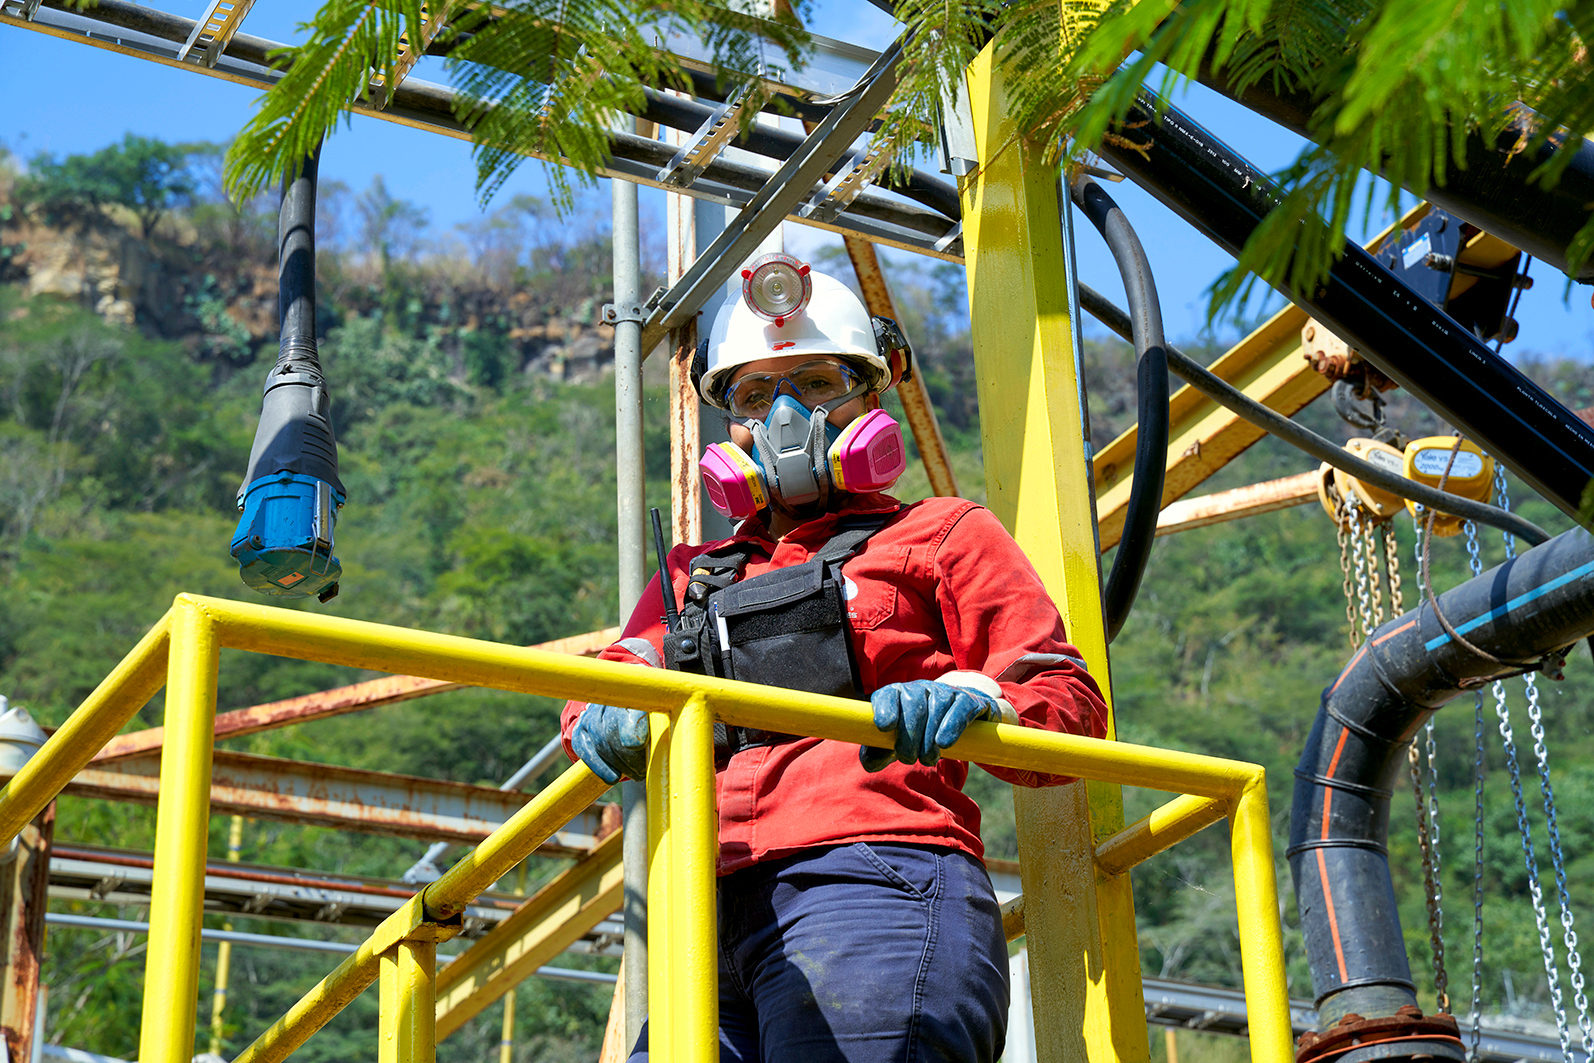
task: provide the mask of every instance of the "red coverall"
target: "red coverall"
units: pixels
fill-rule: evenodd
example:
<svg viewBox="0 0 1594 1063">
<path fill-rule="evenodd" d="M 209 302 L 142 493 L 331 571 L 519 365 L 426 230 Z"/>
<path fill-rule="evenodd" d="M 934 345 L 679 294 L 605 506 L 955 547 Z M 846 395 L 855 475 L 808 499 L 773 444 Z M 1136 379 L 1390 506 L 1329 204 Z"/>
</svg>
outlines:
<svg viewBox="0 0 1594 1063">
<path fill-rule="evenodd" d="M 978 671 L 996 680 L 1026 726 L 1100 737 L 1105 732 L 1106 712 L 1099 688 L 1066 638 L 1058 612 L 1033 567 L 992 513 L 975 503 L 953 498 L 931 498 L 909 506 L 872 536 L 842 568 L 860 677 L 865 695 L 888 683 L 938 678 L 954 671 Z M 896 763 L 873 775 L 861 769 L 856 744 L 804 738 L 784 744 L 742 751 L 717 775 L 721 875 L 807 849 L 862 841 L 950 847 L 983 858 L 979 807 L 962 792 L 968 764 L 943 757 L 934 767 Z M 750 559 L 742 578 L 806 562 L 834 536 L 839 513 L 806 522 L 775 543 L 755 520 L 733 539 L 701 546 L 677 546 L 666 559 L 678 604 L 688 579 L 692 557 L 727 542 L 751 540 L 765 545 L 769 555 Z M 625 628 L 623 639 L 600 654 L 603 659 L 662 667 L 663 604 L 655 577 Z M 1068 779 L 993 766 L 987 770 L 1007 781 L 1024 786 L 1055 785 Z M 842 513 L 878 512 L 899 505 L 886 494 L 852 496 Z M 566 751 L 575 760 L 569 736 L 585 703 L 571 701 L 561 715 Z"/>
</svg>

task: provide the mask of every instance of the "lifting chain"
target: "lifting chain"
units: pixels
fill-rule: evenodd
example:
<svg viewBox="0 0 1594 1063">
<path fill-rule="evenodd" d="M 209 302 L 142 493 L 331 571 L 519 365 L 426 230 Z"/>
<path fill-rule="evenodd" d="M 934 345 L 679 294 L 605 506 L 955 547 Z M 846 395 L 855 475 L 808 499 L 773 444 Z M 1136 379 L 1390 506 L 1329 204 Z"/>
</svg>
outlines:
<svg viewBox="0 0 1594 1063">
<path fill-rule="evenodd" d="M 1563 1059 L 1568 1063 L 1572 1063 L 1569 1029 L 1533 842 L 1523 791 L 1519 763 L 1505 685 L 1501 680 L 1492 684 L 1496 714 L 1511 785 L 1533 912 Z M 1471 565 L 1474 573 L 1481 573 L 1481 562 L 1478 558 L 1474 526 L 1467 525 Z M 1503 478 L 1497 476 L 1495 487 L 1498 501 L 1507 506 L 1509 502 L 1504 492 Z M 1514 538 L 1506 534 L 1505 545 L 1508 559 L 1515 556 Z"/>
<path fill-rule="evenodd" d="M 1359 619 L 1361 627 L 1359 636 L 1353 631 L 1352 645 L 1359 647 L 1377 626 L 1373 612 L 1372 597 L 1369 585 L 1369 576 L 1372 566 L 1364 551 L 1366 543 L 1362 528 L 1362 511 L 1359 504 L 1350 501 L 1345 508 L 1356 586 Z"/>
<path fill-rule="evenodd" d="M 1437 752 L 1433 719 L 1431 714 L 1424 729 L 1424 745 L 1420 751 L 1415 736 L 1408 749 L 1408 763 L 1413 782 L 1416 820 L 1423 871 L 1425 903 L 1428 918 L 1430 950 L 1439 1011 L 1449 1013 L 1451 1008 L 1443 931 L 1443 889 L 1441 869 L 1438 794 Z M 1402 599 L 1399 580 L 1398 545 L 1391 522 L 1384 535 L 1386 561 L 1390 575 L 1392 603 L 1396 616 L 1401 615 Z M 1422 525 L 1420 517 L 1414 517 L 1417 543 L 1419 592 L 1421 588 Z M 1426 756 L 1426 771 L 1422 762 L 1424 752 Z"/>
<path fill-rule="evenodd" d="M 1378 539 L 1376 525 L 1371 512 L 1364 514 L 1366 522 L 1363 526 L 1367 573 L 1371 599 L 1371 623 L 1366 632 L 1369 637 L 1377 627 L 1382 625 L 1385 619 L 1383 608 L 1382 581 L 1378 561 Z"/>
<path fill-rule="evenodd" d="M 1338 498 L 1336 506 L 1336 533 L 1340 556 L 1340 565 L 1343 577 L 1343 592 L 1345 596 L 1348 639 L 1352 651 L 1360 647 L 1361 641 L 1358 637 L 1358 628 L 1355 604 L 1356 596 L 1353 583 L 1351 557 L 1350 559 L 1347 504 L 1343 498 Z"/>
<path fill-rule="evenodd" d="M 1468 1063 L 1478 1063 L 1481 1038 L 1481 999 L 1482 993 L 1484 825 L 1485 733 L 1482 690 L 1474 694 L 1474 763 L 1473 767 L 1474 799 L 1473 928 Z M 1475 524 L 1466 522 L 1467 546 L 1471 573 L 1475 578 L 1482 573 Z"/>
<path fill-rule="evenodd" d="M 1383 526 L 1384 553 L 1388 578 L 1390 586 L 1391 606 L 1391 617 L 1398 617 L 1404 614 L 1400 566 L 1398 555 L 1398 545 L 1393 520 L 1389 520 Z"/>
<path fill-rule="evenodd" d="M 1439 1012 L 1447 1013 L 1451 1010 L 1448 992 L 1448 983 L 1443 936 L 1442 890 L 1439 861 L 1439 833 L 1436 780 L 1433 776 L 1435 764 L 1435 747 L 1430 718 L 1427 736 L 1428 773 L 1423 771 L 1417 740 L 1413 740 L 1408 747 L 1408 757 L 1416 804 L 1416 822 L 1422 862 L 1431 954 Z"/>
<path fill-rule="evenodd" d="M 1523 675 L 1536 763 L 1547 824 L 1548 841 L 1557 891 L 1560 919 L 1577 1017 L 1585 1054 L 1594 1052 L 1594 1023 L 1591 1019 L 1567 884 L 1564 856 L 1558 826 L 1557 810 L 1552 786 L 1535 673 L 1528 672 Z M 1504 472 L 1497 466 L 1494 485 L 1498 505 L 1509 512 L 1510 504 Z M 1516 557 L 1514 536 L 1503 532 L 1507 559 Z M 1565 1031 L 1566 1019 L 1557 1008 L 1558 1027 L 1562 1030 L 1563 1052 L 1569 1039 Z"/>
</svg>

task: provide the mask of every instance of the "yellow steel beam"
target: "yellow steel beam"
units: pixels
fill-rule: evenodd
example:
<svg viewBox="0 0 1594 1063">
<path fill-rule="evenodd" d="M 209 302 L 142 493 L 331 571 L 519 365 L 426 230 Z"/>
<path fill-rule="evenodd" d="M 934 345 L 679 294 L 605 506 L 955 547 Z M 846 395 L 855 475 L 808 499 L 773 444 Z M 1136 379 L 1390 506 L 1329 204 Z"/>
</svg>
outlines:
<svg viewBox="0 0 1594 1063">
<path fill-rule="evenodd" d="M 159 888 L 151 893 L 139 1057 L 145 1063 L 187 1063 L 194 1053 L 205 871 L 208 840 L 212 739 L 220 645 L 214 623 L 201 600 L 180 595 L 171 610 L 166 712 L 170 737 L 161 757 L 161 798 L 158 804 L 152 871 Z"/>
<path fill-rule="evenodd" d="M 431 1063 L 435 1060 L 436 1034 L 434 1023 L 436 969 L 436 942 L 432 940 L 403 940 L 379 958 L 380 990 L 378 1063 Z"/>
<path fill-rule="evenodd" d="M 438 1037 L 445 1038 L 619 908 L 623 893 L 621 833 L 617 831 L 529 898 L 504 921 L 449 964 L 438 975 L 436 1016 Z"/>
<path fill-rule="evenodd" d="M 1042 162 L 1043 146 L 1027 139 L 1011 120 L 995 42 L 969 68 L 967 78 L 978 158 L 975 172 L 960 180 L 970 311 L 989 504 L 1028 555 L 1060 609 L 1069 635 L 1107 696 L 1111 696 L 1076 355 L 1076 322 L 1070 320 L 1068 263 L 1060 231 L 1056 168 Z M 1149 1059 L 1132 897 L 1126 877 L 1099 875 L 1092 857 L 1097 841 L 1122 827 L 1121 797 L 1117 786 L 1079 784 L 1039 790 L 1014 788 L 1039 1058 L 1046 1063 L 1087 1060 L 1093 1063 L 1139 1063 Z"/>
<path fill-rule="evenodd" d="M 446 940 L 458 932 L 460 926 L 443 922 L 460 911 L 489 885 L 510 871 L 567 820 L 596 800 L 608 787 L 582 764 L 576 764 L 556 779 L 481 846 L 384 921 L 360 947 L 295 1004 L 236 1059 L 233 1063 L 280 1063 L 378 979 L 380 957 L 403 940 Z"/>
<path fill-rule="evenodd" d="M 1319 472 L 1309 472 L 1211 494 L 1184 498 L 1169 504 L 1160 512 L 1155 533 L 1158 537 L 1301 505 L 1316 501 Z"/>
<path fill-rule="evenodd" d="M 132 717 L 167 681 L 169 633 L 172 613 L 168 612 L 78 707 L 67 720 L 0 791 L 0 844 L 16 836 Z"/>
<path fill-rule="evenodd" d="M 1291 303 L 1208 367 L 1211 371 L 1253 399 L 1286 416 L 1293 415 L 1328 389 L 1331 384 L 1301 356 L 1301 332 L 1309 316 Z M 1266 433 L 1186 385 L 1171 395 L 1169 443 L 1162 506 L 1166 506 L 1188 493 L 1259 440 Z M 1096 455 L 1093 463 L 1102 550 L 1115 546 L 1121 537 L 1132 480 L 1137 431 L 1133 426 Z"/>
<path fill-rule="evenodd" d="M 1106 874 L 1117 875 L 1226 817 L 1229 813 L 1228 803 L 1220 799 L 1181 795 L 1100 844 L 1095 853 L 1097 864 Z"/>
</svg>

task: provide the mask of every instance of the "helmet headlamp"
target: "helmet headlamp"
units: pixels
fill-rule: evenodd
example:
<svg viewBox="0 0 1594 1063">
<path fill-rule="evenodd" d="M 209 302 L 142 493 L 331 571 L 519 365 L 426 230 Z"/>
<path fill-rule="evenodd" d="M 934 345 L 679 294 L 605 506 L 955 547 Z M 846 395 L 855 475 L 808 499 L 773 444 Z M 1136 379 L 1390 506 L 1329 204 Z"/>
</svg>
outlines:
<svg viewBox="0 0 1594 1063">
<path fill-rule="evenodd" d="M 744 300 L 753 313 L 781 327 L 791 317 L 802 311 L 813 292 L 809 265 L 788 254 L 772 253 L 763 256 L 742 272 L 742 292 Z"/>
</svg>

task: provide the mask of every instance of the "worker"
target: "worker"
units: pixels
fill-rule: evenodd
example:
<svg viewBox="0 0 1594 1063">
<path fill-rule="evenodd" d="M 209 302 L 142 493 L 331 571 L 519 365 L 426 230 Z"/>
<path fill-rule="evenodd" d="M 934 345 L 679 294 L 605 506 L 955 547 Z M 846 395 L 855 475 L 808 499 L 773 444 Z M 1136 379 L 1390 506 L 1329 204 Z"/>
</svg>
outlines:
<svg viewBox="0 0 1594 1063">
<path fill-rule="evenodd" d="M 728 412 L 730 442 L 709 446 L 702 463 L 708 497 L 739 524 L 730 539 L 669 552 L 667 585 L 680 614 L 669 632 L 660 580 L 653 580 L 606 660 L 684 670 L 870 701 L 879 748 L 716 725 L 721 1061 L 826 1063 L 925 1060 L 994 1063 L 1003 1053 L 1009 993 L 1008 959 L 998 904 L 983 864 L 979 806 L 962 792 L 969 766 L 940 756 L 978 719 L 1094 736 L 1105 733 L 1105 705 L 1034 568 L 993 514 L 973 502 L 942 496 L 905 506 L 883 492 L 906 466 L 901 430 L 878 399 L 908 368 L 908 346 L 893 322 L 874 319 L 846 286 L 779 254 L 744 271 L 743 298 L 721 310 L 693 368 L 703 402 Z M 561 717 L 568 751 L 608 782 L 647 774 L 647 715 L 624 707 L 570 702 Z M 1070 779 L 992 766 L 997 777 L 1024 786 L 1057 785 Z M 630 1060 L 647 1060 L 646 1027 Z"/>
</svg>

